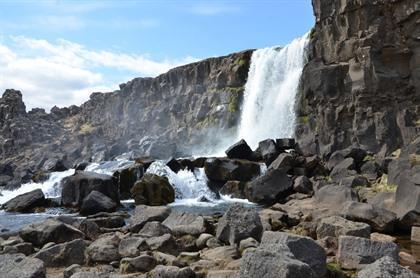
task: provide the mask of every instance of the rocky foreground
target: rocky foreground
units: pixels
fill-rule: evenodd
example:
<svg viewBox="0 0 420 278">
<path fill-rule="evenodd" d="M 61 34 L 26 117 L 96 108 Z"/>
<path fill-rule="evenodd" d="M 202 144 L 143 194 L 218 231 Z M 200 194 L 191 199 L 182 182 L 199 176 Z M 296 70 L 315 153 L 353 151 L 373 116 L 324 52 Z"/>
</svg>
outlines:
<svg viewBox="0 0 420 278">
<path fill-rule="evenodd" d="M 174 172 L 203 167 L 215 194 L 227 194 L 237 198 L 246 198 L 260 206 L 255 206 L 233 203 L 224 214 L 202 215 L 180 211 L 165 205 L 173 202 L 177 193 L 165 177 L 144 173 L 154 160 L 143 158 L 110 176 L 83 171 L 86 164 L 77 165 L 77 173 L 63 180 L 61 200 L 46 199 L 41 190 L 35 190 L 14 198 L 2 206 L 6 211 L 25 212 L 38 211 L 50 206 L 66 207 L 84 216 L 61 216 L 29 225 L 16 232 L 4 232 L 0 238 L 0 277 L 266 277 L 417 277 L 411 269 L 418 270 L 418 257 L 400 250 L 395 235 L 411 233 L 412 242 L 420 241 L 418 201 L 420 137 L 405 148 L 382 160 L 360 148 L 354 147 L 335 152 L 326 162 L 316 156 L 303 156 L 293 139 L 264 140 L 255 152 L 242 140 L 226 150 L 227 158 L 169 159 L 166 163 Z M 135 199 L 136 206 L 132 214 L 120 209 L 120 197 Z M 267 165 L 267 171 L 262 170 L 262 164 Z"/>
</svg>

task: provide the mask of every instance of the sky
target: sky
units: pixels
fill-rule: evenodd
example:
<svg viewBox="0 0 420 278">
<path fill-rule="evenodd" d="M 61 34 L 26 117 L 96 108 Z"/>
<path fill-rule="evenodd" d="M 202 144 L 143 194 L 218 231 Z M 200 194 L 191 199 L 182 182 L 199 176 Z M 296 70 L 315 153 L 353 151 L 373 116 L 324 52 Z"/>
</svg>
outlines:
<svg viewBox="0 0 420 278">
<path fill-rule="evenodd" d="M 73 104 L 78 105 L 87 100 L 92 92 L 109 92 L 118 89 L 118 85 L 137 77 L 156 76 L 165 72 L 174 67 L 210 57 L 225 55 L 242 50 L 275 46 L 283 46 L 295 38 L 301 36 L 310 30 L 314 24 L 314 19 L 310 0 L 215 0 L 211 1 L 193 0 L 104 0 L 100 1 L 76 0 L 0 0 L 0 93 L 9 88 L 21 90 L 28 110 L 35 107 L 49 109 L 55 105 L 61 107 Z"/>
</svg>

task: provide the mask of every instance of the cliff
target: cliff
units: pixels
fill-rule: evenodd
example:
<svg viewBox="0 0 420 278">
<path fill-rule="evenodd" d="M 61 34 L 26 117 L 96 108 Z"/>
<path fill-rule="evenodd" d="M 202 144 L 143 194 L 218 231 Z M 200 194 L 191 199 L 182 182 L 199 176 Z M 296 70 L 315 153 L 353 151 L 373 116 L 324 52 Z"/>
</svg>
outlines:
<svg viewBox="0 0 420 278">
<path fill-rule="evenodd" d="M 313 6 L 316 19 L 316 24 L 311 33 L 311 46 L 309 50 L 309 60 L 303 72 L 298 100 L 298 125 L 296 131 L 296 136 L 301 147 L 304 152 L 321 154 L 328 157 L 332 152 L 353 145 L 357 145 L 384 157 L 396 149 L 408 144 L 420 131 L 420 7 L 417 0 L 393 0 L 367 1 L 349 0 L 345 1 L 335 0 L 313 0 Z"/>
<path fill-rule="evenodd" d="M 252 50 L 221 57 L 212 58 L 173 69 L 155 78 L 137 78 L 121 85 L 119 90 L 109 93 L 93 93 L 88 101 L 79 107 L 53 108 L 49 114 L 42 109 L 36 109 L 26 112 L 21 92 L 7 89 L 0 101 L 0 186 L 8 185 L 12 187 L 22 182 L 27 182 L 41 170 L 52 170 L 64 163 L 68 167 L 80 161 L 102 161 L 131 150 L 133 155 L 149 155 L 159 158 L 166 158 L 173 155 L 186 155 L 194 147 L 209 141 L 218 135 L 210 133 L 214 128 L 229 132 L 237 123 L 249 66 Z"/>
</svg>

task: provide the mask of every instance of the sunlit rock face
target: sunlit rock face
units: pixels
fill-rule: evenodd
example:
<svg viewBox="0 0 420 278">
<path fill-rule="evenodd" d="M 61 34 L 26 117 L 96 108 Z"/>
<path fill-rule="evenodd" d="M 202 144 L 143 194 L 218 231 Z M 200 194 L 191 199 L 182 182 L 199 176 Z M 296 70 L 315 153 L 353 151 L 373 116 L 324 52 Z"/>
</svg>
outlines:
<svg viewBox="0 0 420 278">
<path fill-rule="evenodd" d="M 0 186 L 16 187 L 22 182 L 27 182 L 35 175 L 39 174 L 47 160 L 55 159 L 70 169 L 76 162 L 108 160 L 123 153 L 132 151 L 134 155 L 142 156 L 149 155 L 158 158 L 190 154 L 192 147 L 205 148 L 204 143 L 211 145 L 222 137 L 233 133 L 238 121 L 245 83 L 247 79 L 252 50 L 221 57 L 212 58 L 176 68 L 155 78 L 137 78 L 120 85 L 120 90 L 108 93 L 93 93 L 88 101 L 80 106 L 72 106 L 64 108 L 53 107 L 50 114 L 41 109 L 33 109 L 27 113 L 22 98 L 22 93 L 17 90 L 6 90 L 0 100 Z"/>
<path fill-rule="evenodd" d="M 354 144 L 358 144 L 370 151 L 386 155 L 398 148 L 409 143 L 419 133 L 420 97 L 420 36 L 418 3 L 409 0 L 391 1 L 368 1 L 312 0 L 317 23 L 311 33 L 310 61 L 305 67 L 301 81 L 300 97 L 297 101 L 298 114 L 296 135 L 300 145 L 305 152 L 316 152 L 326 155 Z"/>
</svg>

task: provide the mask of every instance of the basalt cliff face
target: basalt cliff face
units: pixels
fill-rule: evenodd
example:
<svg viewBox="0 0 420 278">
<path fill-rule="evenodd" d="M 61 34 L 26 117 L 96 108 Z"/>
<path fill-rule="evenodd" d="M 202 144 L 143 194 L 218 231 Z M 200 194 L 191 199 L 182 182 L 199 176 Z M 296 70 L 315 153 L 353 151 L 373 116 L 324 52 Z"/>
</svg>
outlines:
<svg viewBox="0 0 420 278">
<path fill-rule="evenodd" d="M 199 145 L 213 136 L 210 132 L 215 128 L 229 132 L 237 123 L 252 52 L 251 50 L 220 57 L 208 59 L 173 69 L 155 78 L 138 78 L 120 85 L 120 90 L 109 93 L 93 93 L 88 101 L 80 106 L 73 106 L 66 108 L 53 108 L 49 114 L 42 109 L 36 109 L 26 112 L 21 92 L 7 89 L 0 101 L 0 186 L 12 187 L 21 183 L 30 181 L 43 171 L 60 170 L 82 161 L 100 161 L 110 159 L 123 153 L 131 151 L 133 155 L 150 155 L 157 158 L 167 158 L 174 155 L 185 155 L 192 145 Z"/>
<path fill-rule="evenodd" d="M 310 153 L 318 153 L 327 157 L 334 151 L 353 145 L 357 145 L 383 157 L 412 141 L 420 132 L 420 3 L 414 0 L 384 0 L 370 1 L 348 0 L 312 0 L 317 23 L 311 33 L 311 45 L 309 51 L 309 61 L 304 69 L 301 81 L 301 89 L 297 103 L 299 116 L 296 136 L 303 151 Z"/>
</svg>

